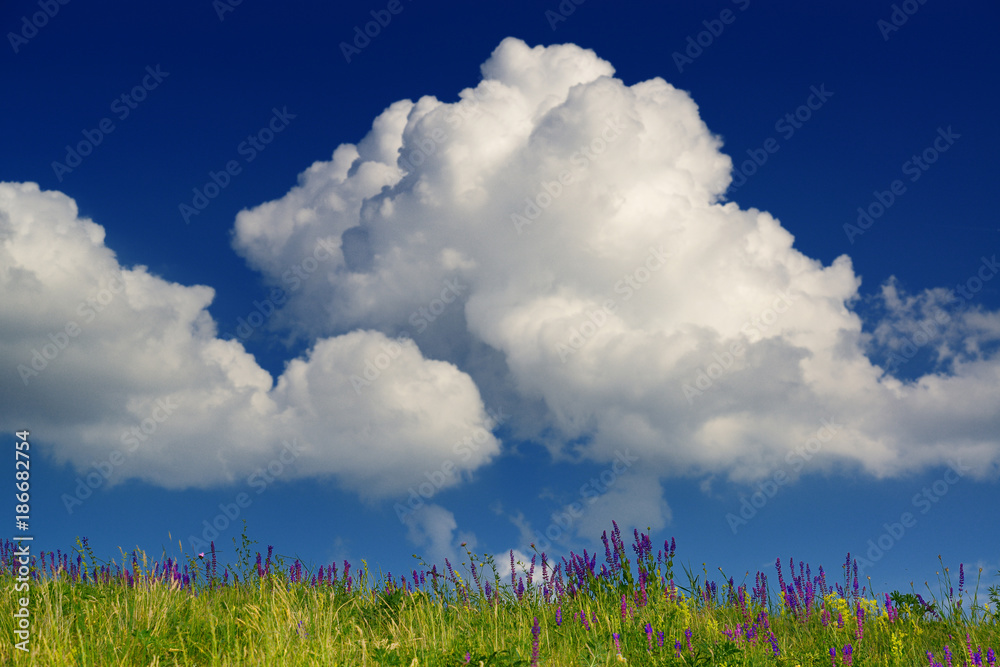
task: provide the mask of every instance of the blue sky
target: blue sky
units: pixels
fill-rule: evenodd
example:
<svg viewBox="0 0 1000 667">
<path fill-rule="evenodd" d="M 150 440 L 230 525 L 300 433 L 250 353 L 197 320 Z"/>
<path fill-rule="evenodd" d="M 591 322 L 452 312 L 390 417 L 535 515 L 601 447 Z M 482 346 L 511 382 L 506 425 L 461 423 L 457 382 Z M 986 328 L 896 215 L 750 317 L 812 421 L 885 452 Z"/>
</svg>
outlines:
<svg viewBox="0 0 1000 667">
<path fill-rule="evenodd" d="M 32 431 L 32 530 L 39 548 L 67 550 L 83 535 L 104 559 L 134 546 L 175 555 L 218 522 L 217 546 L 230 558 L 245 518 L 251 539 L 316 565 L 347 559 L 397 573 L 464 552 L 529 554 L 532 540 L 552 555 L 597 547 L 611 520 L 677 540 L 679 561 L 740 577 L 794 556 L 839 578 L 845 553 L 871 557 L 865 571 L 881 591 L 935 584 L 939 553 L 949 566 L 983 567 L 984 584 L 996 583 L 1000 548 L 995 529 L 1000 451 L 1000 280 L 996 264 L 1000 227 L 989 193 L 997 175 L 995 6 L 972 2 L 855 3 L 775 9 L 755 0 L 622 6 L 569 2 L 452 4 L 423 2 L 231 4 L 6 2 L 1 13 L 5 95 L 0 128 L 0 332 L 2 429 Z"/>
</svg>

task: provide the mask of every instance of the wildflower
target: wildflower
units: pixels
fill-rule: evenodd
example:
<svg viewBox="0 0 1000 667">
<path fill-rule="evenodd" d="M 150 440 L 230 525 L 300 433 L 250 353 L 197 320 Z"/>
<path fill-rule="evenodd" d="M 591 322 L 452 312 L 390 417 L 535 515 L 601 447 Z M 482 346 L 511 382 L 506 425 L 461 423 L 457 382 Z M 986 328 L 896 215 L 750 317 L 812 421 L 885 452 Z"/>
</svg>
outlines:
<svg viewBox="0 0 1000 667">
<path fill-rule="evenodd" d="M 653 641 L 652 636 L 653 632 L 651 624 L 647 623 L 645 627 L 645 631 L 647 636 L 647 640 L 648 650 L 652 653 L 653 645 Z"/>
<path fill-rule="evenodd" d="M 615 646 L 617 657 L 621 657 L 620 641 L 620 637 L 619 633 L 613 633 L 613 639 Z"/>
<path fill-rule="evenodd" d="M 691 629 L 687 628 L 685 631 L 685 639 L 686 637 L 688 651 L 693 654 L 693 650 L 691 640 L 693 634 Z"/>
<path fill-rule="evenodd" d="M 561 627 L 562 617 L 561 606 L 558 606 L 556 612 L 556 617 L 555 615 L 557 627 Z"/>
<path fill-rule="evenodd" d="M 836 647 L 830 647 L 829 652 L 831 657 L 831 661 L 832 667 L 836 667 L 836 660 L 837 652 Z"/>
<path fill-rule="evenodd" d="M 675 657 L 680 658 L 681 654 L 682 644 L 680 640 L 676 640 L 675 643 Z"/>
<path fill-rule="evenodd" d="M 659 633 L 658 631 L 658 646 L 663 649 L 664 643 L 664 634 L 661 630 Z"/>
<path fill-rule="evenodd" d="M 843 664 L 847 665 L 850 667 L 853 663 L 853 648 L 851 644 L 846 644 L 843 648 Z"/>
<path fill-rule="evenodd" d="M 536 615 L 534 618 L 534 624 L 532 630 L 533 639 L 532 650 L 532 661 L 531 663 L 532 667 L 537 667 L 539 655 L 539 640 L 540 630 L 539 621 Z"/>
</svg>

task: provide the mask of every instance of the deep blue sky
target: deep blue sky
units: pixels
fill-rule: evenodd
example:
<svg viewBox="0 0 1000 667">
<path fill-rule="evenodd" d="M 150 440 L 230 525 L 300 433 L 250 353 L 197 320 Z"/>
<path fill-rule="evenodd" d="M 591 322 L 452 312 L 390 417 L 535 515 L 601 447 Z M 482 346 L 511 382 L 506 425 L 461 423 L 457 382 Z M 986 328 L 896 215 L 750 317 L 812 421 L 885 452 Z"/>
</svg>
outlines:
<svg viewBox="0 0 1000 667">
<path fill-rule="evenodd" d="M 0 181 L 33 182 L 74 198 L 81 213 L 106 229 L 105 242 L 123 266 L 144 265 L 164 280 L 216 290 L 209 310 L 224 338 L 267 292 L 260 276 L 231 247 L 236 213 L 285 196 L 308 165 L 329 158 L 337 145 L 361 141 L 375 117 L 395 101 L 432 95 L 447 103 L 481 80 L 479 67 L 508 35 L 534 45 L 577 44 L 609 62 L 626 86 L 657 77 L 690 94 L 709 129 L 738 166 L 773 137 L 780 148 L 728 198 L 742 207 L 769 211 L 795 238 L 795 249 L 825 265 L 847 253 L 861 282 L 858 313 L 878 312 L 867 300 L 892 275 L 910 292 L 964 284 L 1000 246 L 1000 222 L 993 208 L 1000 135 L 996 126 L 998 55 L 994 31 L 1000 16 L 995 3 L 928 1 L 885 39 L 877 23 L 893 14 L 890 2 L 810 3 L 778 9 L 763 2 L 583 3 L 553 29 L 546 15 L 560 3 L 446 3 L 402 0 L 402 11 L 348 64 L 340 45 L 387 3 L 242 2 L 221 19 L 211 2 L 69 2 L 15 53 L 8 36 L 0 49 L 6 93 L 0 103 Z M 661 477 L 662 495 L 673 515 L 653 543 L 676 536 L 680 561 L 736 575 L 762 568 L 772 575 L 775 557 L 804 559 L 838 579 L 845 552 L 862 553 L 902 512 L 913 511 L 918 521 L 868 572 L 881 591 L 933 582 L 939 553 L 952 568 L 981 564 L 989 584 L 1000 567 L 997 481 L 960 480 L 923 515 L 912 497 L 947 473 L 936 464 L 914 474 L 878 479 L 860 472 L 808 475 L 778 493 L 734 536 L 724 517 L 738 508 L 743 487 L 715 478 L 710 495 L 698 488 L 706 476 Z M 247 485 L 170 491 L 136 480 L 97 493 L 69 515 L 61 499 L 82 472 L 48 457 L 46 432 L 34 429 L 33 530 L 40 547 L 69 549 L 81 535 L 105 558 L 137 544 L 156 556 L 195 532 Z M 244 512 L 251 538 L 319 565 L 337 557 L 400 573 L 412 566 L 415 547 L 392 510 L 393 497 L 368 504 L 327 478 L 275 483 Z M 454 514 L 459 530 L 475 532 L 480 554 L 528 549 L 509 520 L 489 510 L 498 499 L 508 513 L 520 511 L 538 528 L 605 464 L 555 463 L 537 441 L 510 441 L 502 427 L 503 453 L 471 480 L 435 496 L 433 501 Z M 231 159 L 242 169 L 204 211 L 185 224 L 178 207 Z M 844 228 L 897 178 L 907 190 L 867 231 L 850 242 Z M 275 338 L 255 337 L 245 347 L 275 378 L 307 345 L 284 348 Z M 56 174 L 52 165 L 106 117 L 115 128 L 71 173 Z M 295 118 L 248 164 L 238 145 L 269 122 L 276 107 Z M 736 18 L 679 72 L 675 56 L 725 10 Z M 959 137 L 916 182 L 902 169 L 949 128 Z M 143 80 L 149 67 L 169 74 L 123 119 L 111 103 Z M 814 86 L 833 93 L 793 134 L 775 125 L 808 101 Z M 36 2 L 13 1 L 0 10 L 2 32 L 21 32 L 22 18 L 40 11 Z M 986 282 L 971 304 L 988 312 L 1000 309 L 1000 279 Z M 922 356 L 900 371 L 899 377 L 915 377 L 926 370 Z M 216 542 L 230 553 L 240 528 L 231 526 Z M 594 548 L 597 534 L 565 546 Z M 22 422 L 3 408 L 5 428 Z M 20 383 L 11 365 L 3 382 Z"/>
</svg>

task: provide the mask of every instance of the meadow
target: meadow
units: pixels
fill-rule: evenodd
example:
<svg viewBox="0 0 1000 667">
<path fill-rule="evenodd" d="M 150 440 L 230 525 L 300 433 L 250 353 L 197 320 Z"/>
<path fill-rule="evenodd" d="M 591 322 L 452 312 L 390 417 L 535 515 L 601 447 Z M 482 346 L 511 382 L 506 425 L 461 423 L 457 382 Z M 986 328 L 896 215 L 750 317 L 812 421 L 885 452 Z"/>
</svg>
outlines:
<svg viewBox="0 0 1000 667">
<path fill-rule="evenodd" d="M 814 572 L 807 563 L 776 560 L 774 573 L 757 572 L 751 581 L 684 569 L 684 584 L 674 581 L 675 540 L 655 550 L 648 535 L 634 530 L 628 548 L 617 524 L 603 535 L 604 554 L 572 553 L 557 559 L 537 552 L 528 564 L 511 562 L 511 576 L 502 580 L 493 559 L 467 552 L 465 563 L 424 564 L 406 574 L 371 573 L 365 560 L 357 567 L 346 561 L 309 570 L 303 562 L 254 550 L 245 528 L 240 542 L 233 540 L 237 559 L 221 568 L 214 543 L 210 552 L 152 562 L 138 549 L 106 563 L 98 562 L 84 537 L 72 553 L 40 552 L 27 565 L 28 592 L 15 590 L 19 567 L 11 540 L 0 544 L 4 609 L 17 610 L 19 598 L 28 595 L 29 653 L 15 648 L 19 620 L 9 611 L 2 615 L 0 661 L 5 665 L 204 665 L 221 666 L 272 665 L 524 666 L 547 665 L 878 666 L 995 665 L 1000 641 L 1000 587 L 980 596 L 981 570 L 967 583 L 964 564 L 955 573 L 941 563 L 938 594 L 875 592 L 858 579 L 857 562 L 848 555 L 834 581 L 821 566 Z"/>
</svg>

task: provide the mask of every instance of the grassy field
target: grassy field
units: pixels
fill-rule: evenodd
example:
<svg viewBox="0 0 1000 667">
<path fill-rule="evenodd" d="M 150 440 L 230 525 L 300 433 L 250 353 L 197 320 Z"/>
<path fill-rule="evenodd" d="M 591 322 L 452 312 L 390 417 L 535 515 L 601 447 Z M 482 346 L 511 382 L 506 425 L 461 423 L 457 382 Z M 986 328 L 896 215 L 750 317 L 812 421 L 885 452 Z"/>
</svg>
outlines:
<svg viewBox="0 0 1000 667">
<path fill-rule="evenodd" d="M 857 565 L 848 556 L 835 583 L 803 563 L 777 561 L 775 571 L 743 582 L 686 571 L 684 584 L 674 582 L 674 540 L 656 550 L 647 535 L 634 531 L 628 548 L 617 526 L 604 539 L 603 562 L 587 552 L 554 559 L 539 553 L 528 563 L 515 564 L 510 578 L 501 579 L 492 560 L 468 552 L 464 564 L 422 565 L 406 575 L 377 574 L 345 562 L 308 571 L 302 563 L 255 551 L 244 530 L 236 564 L 220 569 L 216 552 L 193 554 L 185 564 L 169 559 L 151 563 L 143 552 L 122 553 L 121 562 L 97 563 L 84 538 L 73 554 L 44 553 L 30 559 L 27 591 L 17 591 L 19 568 L 11 541 L 1 544 L 3 607 L 16 612 L 21 597 L 28 596 L 29 653 L 16 648 L 19 620 L 9 610 L 3 614 L 0 662 L 5 665 L 398 665 L 402 666 L 501 665 L 834 665 L 883 666 L 996 665 L 995 649 L 1000 648 L 1000 591 L 994 585 L 985 596 L 977 590 L 981 572 L 966 586 L 964 566 L 956 574 L 943 567 L 939 596 L 872 592 L 857 579 Z"/>
</svg>

